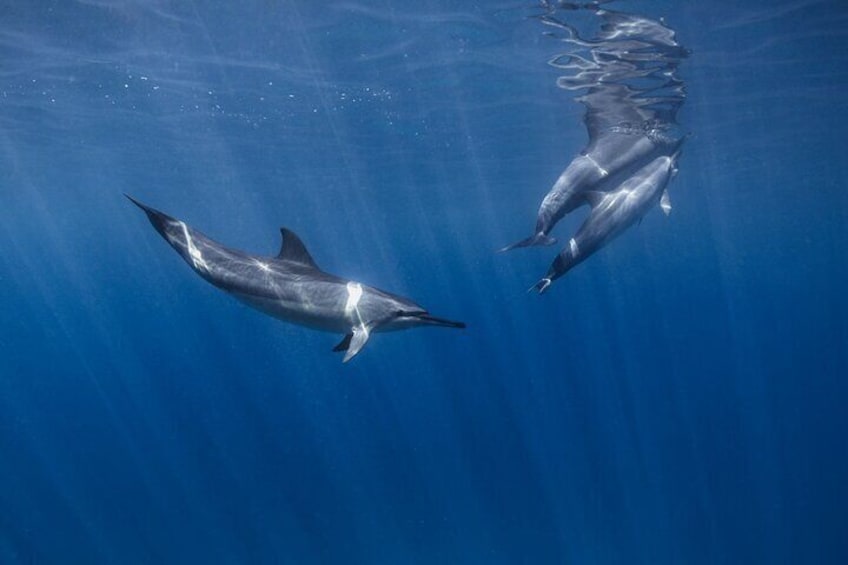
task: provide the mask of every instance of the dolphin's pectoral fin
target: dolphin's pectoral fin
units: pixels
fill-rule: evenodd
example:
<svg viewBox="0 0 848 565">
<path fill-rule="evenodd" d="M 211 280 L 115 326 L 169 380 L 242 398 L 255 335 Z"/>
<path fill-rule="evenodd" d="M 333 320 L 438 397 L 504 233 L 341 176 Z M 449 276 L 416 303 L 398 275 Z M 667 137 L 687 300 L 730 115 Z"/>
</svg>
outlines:
<svg viewBox="0 0 848 565">
<path fill-rule="evenodd" d="M 538 282 L 528 289 L 528 292 L 535 290 L 540 294 L 542 294 L 549 288 L 552 283 L 552 279 L 549 277 L 544 277 L 538 281 Z"/>
<path fill-rule="evenodd" d="M 667 189 L 664 189 L 660 200 L 660 206 L 665 215 L 667 216 L 670 214 L 672 207 L 669 195 Z"/>
<path fill-rule="evenodd" d="M 354 333 L 347 333 L 343 338 L 332 350 L 334 352 L 339 352 L 348 350 Z"/>
<path fill-rule="evenodd" d="M 343 359 L 343 362 L 347 362 L 356 355 L 357 355 L 367 342 L 370 336 L 370 329 L 364 324 L 360 324 L 353 327 L 351 337 L 349 341 L 346 353 Z"/>
</svg>

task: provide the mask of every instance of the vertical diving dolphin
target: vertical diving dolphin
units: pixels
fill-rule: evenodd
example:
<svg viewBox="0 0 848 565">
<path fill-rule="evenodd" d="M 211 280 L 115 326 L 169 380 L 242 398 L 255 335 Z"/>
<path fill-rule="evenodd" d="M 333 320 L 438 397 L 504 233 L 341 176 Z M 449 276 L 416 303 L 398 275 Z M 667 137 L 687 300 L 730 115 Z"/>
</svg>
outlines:
<svg viewBox="0 0 848 565">
<path fill-rule="evenodd" d="M 676 152 L 670 156 L 657 157 L 622 183 L 614 190 L 606 192 L 588 192 L 584 194 L 592 208 L 588 217 L 568 244 L 553 261 L 546 275 L 532 287 L 540 293 L 545 292 L 555 279 L 560 277 L 601 248 L 643 217 L 654 204 L 658 203 L 667 216 L 670 212 L 671 206 L 667 191 L 667 185 L 676 172 L 676 162 L 680 152 L 679 146 Z"/>
<path fill-rule="evenodd" d="M 586 194 L 590 192 L 606 192 L 614 189 L 623 181 L 658 156 L 672 152 L 675 141 L 664 135 L 640 108 L 635 108 L 625 103 L 633 95 L 625 85 L 604 84 L 602 89 L 594 89 L 580 99 L 591 111 L 585 120 L 589 134 L 589 143 L 560 175 L 540 205 L 533 235 L 499 250 L 503 252 L 518 248 L 554 244 L 557 240 L 549 235 L 554 226 L 566 215 L 587 202 Z M 610 123 L 613 118 L 619 121 L 614 124 Z"/>
<path fill-rule="evenodd" d="M 549 60 L 549 65 L 566 72 L 555 81 L 561 89 L 584 92 L 573 100 L 584 105 L 583 123 L 588 134 L 588 142 L 557 179 L 539 207 L 533 234 L 500 250 L 556 243 L 550 232 L 560 220 L 580 206 L 587 204 L 591 207 L 588 217 L 552 263 L 546 275 L 531 288 L 543 294 L 554 281 L 608 243 L 641 218 L 657 201 L 667 214 L 670 210 L 666 187 L 676 171 L 675 166 L 683 143 L 687 136 L 677 122 L 677 115 L 686 98 L 685 84 L 678 75 L 678 67 L 690 52 L 677 41 L 676 32 L 661 20 L 600 8 L 604 2 L 574 3 L 543 0 L 544 13 L 538 19 L 556 30 L 549 34 L 566 44 L 568 49 Z M 586 10 L 592 14 L 587 20 L 570 16 L 576 10 Z M 558 11 L 566 13 L 574 25 L 556 15 Z M 593 35 L 581 35 L 578 22 L 584 31 Z"/>
<path fill-rule="evenodd" d="M 343 334 L 344 338 L 332 351 L 345 351 L 344 362 L 348 361 L 362 349 L 372 333 L 398 330 L 421 326 L 464 328 L 464 323 L 431 316 L 425 309 L 408 299 L 354 281 L 346 280 L 320 270 L 299 237 L 285 227 L 281 229 L 283 239 L 280 253 L 275 257 L 261 257 L 223 246 L 183 222 L 147 206 L 128 196 L 130 200 L 144 211 L 155 228 L 199 276 L 248 305 L 278 319 L 319 330 Z"/>
</svg>

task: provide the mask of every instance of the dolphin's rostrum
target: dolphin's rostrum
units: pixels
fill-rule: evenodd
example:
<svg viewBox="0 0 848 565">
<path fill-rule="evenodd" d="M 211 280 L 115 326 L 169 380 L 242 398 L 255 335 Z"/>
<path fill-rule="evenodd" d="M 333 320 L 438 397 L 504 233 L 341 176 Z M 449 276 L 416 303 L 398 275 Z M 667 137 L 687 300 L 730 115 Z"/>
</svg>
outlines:
<svg viewBox="0 0 848 565">
<path fill-rule="evenodd" d="M 192 268 L 202 278 L 252 307 L 279 319 L 319 330 L 344 334 L 343 339 L 332 351 L 345 351 L 344 362 L 348 361 L 362 349 L 372 333 L 398 330 L 420 326 L 465 327 L 464 323 L 431 316 L 423 307 L 406 298 L 324 272 L 317 265 L 298 236 L 286 228 L 281 229 L 283 241 L 279 254 L 275 257 L 255 256 L 217 243 L 183 222 L 145 205 L 127 195 L 129 199 L 144 211 L 155 228 Z"/>
</svg>

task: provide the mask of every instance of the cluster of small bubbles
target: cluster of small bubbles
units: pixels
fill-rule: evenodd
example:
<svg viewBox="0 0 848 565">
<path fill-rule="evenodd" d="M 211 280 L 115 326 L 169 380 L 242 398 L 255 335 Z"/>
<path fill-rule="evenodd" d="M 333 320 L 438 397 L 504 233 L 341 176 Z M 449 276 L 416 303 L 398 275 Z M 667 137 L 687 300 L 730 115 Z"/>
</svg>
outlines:
<svg viewBox="0 0 848 565">
<path fill-rule="evenodd" d="M 371 92 L 372 97 L 376 99 L 383 100 L 392 100 L 393 96 L 392 92 L 389 90 L 384 88 L 377 90 Z"/>
</svg>

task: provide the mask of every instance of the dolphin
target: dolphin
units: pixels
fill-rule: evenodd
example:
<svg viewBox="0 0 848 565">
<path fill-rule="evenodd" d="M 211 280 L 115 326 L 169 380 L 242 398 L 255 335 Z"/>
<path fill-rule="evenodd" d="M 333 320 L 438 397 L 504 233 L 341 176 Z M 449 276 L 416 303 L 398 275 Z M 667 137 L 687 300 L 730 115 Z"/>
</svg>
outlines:
<svg viewBox="0 0 848 565">
<path fill-rule="evenodd" d="M 663 131 L 663 127 L 650 117 L 649 113 L 632 101 L 635 92 L 628 86 L 609 83 L 593 89 L 580 99 L 588 108 L 585 121 L 589 135 L 589 143 L 559 176 L 540 205 L 533 235 L 498 250 L 503 252 L 518 248 L 554 244 L 557 240 L 549 235 L 554 226 L 566 215 L 582 205 L 589 203 L 585 195 L 589 192 L 605 192 L 613 190 L 629 177 L 660 155 L 673 153 L 677 141 Z"/>
<path fill-rule="evenodd" d="M 601 248 L 643 217 L 652 206 L 658 203 L 667 216 L 671 210 L 671 205 L 667 190 L 667 185 L 676 172 L 676 162 L 679 156 L 682 140 L 674 154 L 657 157 L 620 184 L 615 190 L 604 192 L 589 191 L 584 194 L 592 209 L 588 217 L 568 244 L 553 261 L 546 275 L 531 288 L 541 293 L 545 292 L 554 281 Z"/>
<path fill-rule="evenodd" d="M 685 98 L 685 87 L 675 74 L 678 65 L 690 52 L 677 43 L 674 31 L 662 22 L 636 15 L 601 9 L 601 3 L 543 2 L 549 12 L 540 19 L 546 24 L 558 28 L 570 50 L 549 60 L 549 65 L 568 72 L 557 78 L 557 86 L 565 90 L 586 92 L 574 99 L 586 107 L 583 119 L 589 141 L 557 179 L 539 206 L 533 235 L 502 248 L 501 252 L 522 247 L 553 244 L 557 241 L 549 233 L 564 216 L 578 207 L 588 203 L 586 193 L 614 191 L 622 182 L 659 156 L 672 154 L 681 136 L 676 123 L 676 115 Z M 558 9 L 593 11 L 598 18 L 600 29 L 592 39 L 581 38 L 577 28 L 553 16 Z"/>
<path fill-rule="evenodd" d="M 290 230 L 281 227 L 282 245 L 277 257 L 262 257 L 224 246 L 181 221 L 143 204 L 130 196 L 125 196 L 145 212 L 154 227 L 199 276 L 248 305 L 278 319 L 319 330 L 344 334 L 343 339 L 332 351 L 345 351 L 343 361 L 347 362 L 362 350 L 372 333 L 398 330 L 421 326 L 464 328 L 466 324 L 433 316 L 418 304 L 406 298 L 324 272 L 317 265 L 299 237 Z"/>
</svg>

